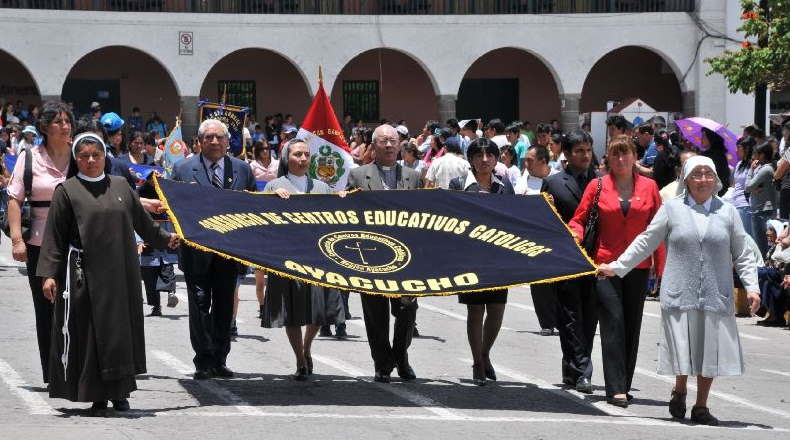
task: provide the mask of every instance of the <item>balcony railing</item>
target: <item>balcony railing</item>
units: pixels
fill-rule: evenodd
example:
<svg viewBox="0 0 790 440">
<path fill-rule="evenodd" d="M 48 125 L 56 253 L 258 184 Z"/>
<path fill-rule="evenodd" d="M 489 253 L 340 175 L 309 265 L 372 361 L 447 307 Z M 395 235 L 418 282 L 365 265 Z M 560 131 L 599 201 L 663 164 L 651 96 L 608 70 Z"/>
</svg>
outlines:
<svg viewBox="0 0 790 440">
<path fill-rule="evenodd" d="M 0 0 L 0 8 L 74 10 L 136 12 L 236 13 L 243 14 L 334 14 L 357 15 L 406 15 L 445 14 L 454 15 L 477 14 L 541 14 L 651 12 L 694 12 L 695 0 Z"/>
</svg>

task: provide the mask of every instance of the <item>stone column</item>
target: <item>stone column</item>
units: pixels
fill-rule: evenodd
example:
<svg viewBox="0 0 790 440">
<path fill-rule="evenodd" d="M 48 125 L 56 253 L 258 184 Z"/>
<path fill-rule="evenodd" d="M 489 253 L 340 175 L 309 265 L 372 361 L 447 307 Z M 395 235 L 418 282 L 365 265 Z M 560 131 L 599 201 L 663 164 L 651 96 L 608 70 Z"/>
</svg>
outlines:
<svg viewBox="0 0 790 440">
<path fill-rule="evenodd" d="M 579 128 L 579 114 L 581 93 L 576 94 L 573 93 L 561 95 L 561 112 L 560 121 L 563 131 L 567 132 Z"/>
<path fill-rule="evenodd" d="M 696 103 L 696 95 L 692 89 L 691 91 L 682 92 L 682 112 L 684 118 L 689 117 L 697 116 Z"/>
<path fill-rule="evenodd" d="M 182 136 L 185 138 L 195 138 L 197 135 L 197 130 L 199 122 L 197 103 L 199 99 L 197 96 L 181 96 L 181 118 Z"/>
<path fill-rule="evenodd" d="M 442 125 L 446 121 L 451 118 L 455 118 L 456 109 L 456 105 L 457 95 L 437 95 L 437 99 L 438 115 L 439 121 Z"/>
<path fill-rule="evenodd" d="M 51 101 L 60 101 L 62 97 L 58 94 L 59 95 L 41 95 L 41 99 L 42 105 L 44 102 Z"/>
</svg>

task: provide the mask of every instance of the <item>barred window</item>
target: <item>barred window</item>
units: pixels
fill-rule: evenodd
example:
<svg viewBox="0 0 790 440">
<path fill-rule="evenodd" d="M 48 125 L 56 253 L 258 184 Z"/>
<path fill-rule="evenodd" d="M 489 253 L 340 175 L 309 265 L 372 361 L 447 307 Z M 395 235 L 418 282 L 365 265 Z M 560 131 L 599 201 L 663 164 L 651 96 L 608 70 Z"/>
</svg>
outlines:
<svg viewBox="0 0 790 440">
<path fill-rule="evenodd" d="M 351 114 L 354 119 L 361 119 L 366 122 L 377 122 L 380 120 L 379 113 L 379 82 L 376 80 L 351 80 L 349 81 L 343 81 L 343 108 L 345 113 Z"/>
<path fill-rule="evenodd" d="M 225 104 L 249 108 L 251 114 L 256 114 L 256 85 L 254 80 L 220 80 L 218 83 L 218 92 L 217 96 L 221 99 L 227 87 L 227 99 Z"/>
</svg>

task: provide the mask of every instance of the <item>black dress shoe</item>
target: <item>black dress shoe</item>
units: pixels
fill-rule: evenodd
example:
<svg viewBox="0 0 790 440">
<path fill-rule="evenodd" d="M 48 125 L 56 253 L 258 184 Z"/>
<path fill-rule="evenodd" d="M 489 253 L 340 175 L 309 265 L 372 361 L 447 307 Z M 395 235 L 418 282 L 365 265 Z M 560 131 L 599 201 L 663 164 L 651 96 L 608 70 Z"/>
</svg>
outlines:
<svg viewBox="0 0 790 440">
<path fill-rule="evenodd" d="M 582 376 L 580 376 L 575 385 L 575 391 L 586 394 L 593 394 L 593 389 L 592 384 L 589 378 Z"/>
<path fill-rule="evenodd" d="M 778 319 L 768 318 L 770 319 L 766 319 L 756 322 L 756 325 L 760 326 L 771 327 L 784 327 L 786 324 L 783 318 L 782 319 Z"/>
<path fill-rule="evenodd" d="M 634 396 L 629 393 L 626 393 L 626 398 L 628 402 L 631 402 L 634 398 Z"/>
<path fill-rule="evenodd" d="M 627 408 L 629 404 L 627 398 L 607 397 L 606 400 L 608 404 L 619 407 L 623 408 Z"/>
<path fill-rule="evenodd" d="M 481 374 L 478 372 L 478 368 L 477 364 L 472 366 L 473 372 L 473 381 L 475 385 L 480 386 L 485 386 L 487 381 L 486 382 L 486 377 L 485 373 Z"/>
<path fill-rule="evenodd" d="M 234 377 L 234 372 L 225 366 L 223 364 L 222 366 L 216 367 L 212 369 L 211 374 L 216 377 L 225 378 L 230 378 Z"/>
<path fill-rule="evenodd" d="M 673 390 L 671 393 L 671 398 L 669 402 L 669 411 L 672 417 L 679 419 L 684 419 L 686 410 L 686 393 L 679 393 Z"/>
<path fill-rule="evenodd" d="M 397 371 L 398 375 L 401 379 L 409 381 L 416 379 L 416 375 L 414 371 L 411 366 L 407 363 L 399 363 L 397 366 Z"/>
<path fill-rule="evenodd" d="M 107 417 L 107 401 L 103 401 L 101 402 L 94 402 L 91 407 L 88 411 L 88 416 L 93 417 Z"/>
<path fill-rule="evenodd" d="M 390 374 L 382 371 L 376 371 L 374 376 L 374 380 L 375 382 L 384 383 L 390 383 L 391 379 Z"/>
<path fill-rule="evenodd" d="M 485 366 L 485 377 L 488 379 L 492 381 L 496 381 L 497 379 L 496 373 L 494 368 L 490 360 L 491 359 L 486 359 Z"/>
<path fill-rule="evenodd" d="M 123 399 L 117 400 L 113 400 L 111 401 L 114 409 L 121 412 L 130 410 L 130 405 L 128 399 Z"/>
<path fill-rule="evenodd" d="M 297 381 L 307 381 L 309 376 L 307 367 L 298 367 L 296 371 L 293 376 L 293 379 Z"/>
<path fill-rule="evenodd" d="M 698 424 L 712 426 L 718 426 L 719 424 L 718 419 L 711 415 L 707 407 L 701 407 L 693 406 L 690 415 L 691 422 Z"/>
<path fill-rule="evenodd" d="M 196 370 L 193 375 L 193 379 L 196 380 L 203 380 L 210 379 L 211 375 L 209 371 L 207 370 Z"/>
<path fill-rule="evenodd" d="M 231 337 L 235 337 L 238 336 L 238 329 L 236 324 L 236 320 L 234 319 L 232 322 L 232 324 L 230 330 L 230 335 Z"/>
<path fill-rule="evenodd" d="M 346 330 L 344 329 L 340 329 L 335 331 L 335 336 L 338 339 L 346 339 L 348 336 L 348 334 Z"/>
<path fill-rule="evenodd" d="M 322 337 L 332 337 L 333 335 L 329 326 L 328 325 L 326 326 L 322 326 L 320 329 L 319 336 Z"/>
<path fill-rule="evenodd" d="M 571 387 L 575 387 L 577 382 L 577 380 L 572 377 L 568 376 L 563 376 L 562 378 L 562 382 L 563 384 Z"/>
<path fill-rule="evenodd" d="M 162 316 L 161 310 L 161 306 L 153 306 L 149 315 L 147 316 L 155 317 Z"/>
</svg>

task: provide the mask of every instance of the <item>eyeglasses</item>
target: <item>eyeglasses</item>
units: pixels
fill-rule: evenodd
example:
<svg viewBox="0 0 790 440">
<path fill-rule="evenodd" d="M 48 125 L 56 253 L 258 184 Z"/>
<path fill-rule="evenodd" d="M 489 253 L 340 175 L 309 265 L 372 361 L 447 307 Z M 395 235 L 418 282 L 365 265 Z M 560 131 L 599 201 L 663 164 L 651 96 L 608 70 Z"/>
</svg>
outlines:
<svg viewBox="0 0 790 440">
<path fill-rule="evenodd" d="M 214 140 L 215 139 L 219 140 L 223 140 L 227 137 L 223 134 L 204 134 L 203 136 L 203 140 L 210 141 Z"/>
<path fill-rule="evenodd" d="M 710 180 L 715 180 L 716 178 L 716 174 L 714 173 L 709 172 L 707 173 L 694 173 L 690 174 L 690 178 L 695 181 Z"/>
<path fill-rule="evenodd" d="M 399 141 L 399 139 L 391 138 L 378 138 L 377 137 L 376 142 L 383 145 L 397 145 Z"/>
</svg>

